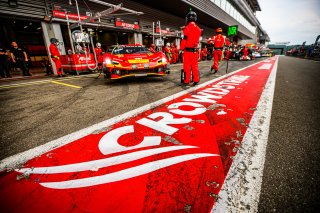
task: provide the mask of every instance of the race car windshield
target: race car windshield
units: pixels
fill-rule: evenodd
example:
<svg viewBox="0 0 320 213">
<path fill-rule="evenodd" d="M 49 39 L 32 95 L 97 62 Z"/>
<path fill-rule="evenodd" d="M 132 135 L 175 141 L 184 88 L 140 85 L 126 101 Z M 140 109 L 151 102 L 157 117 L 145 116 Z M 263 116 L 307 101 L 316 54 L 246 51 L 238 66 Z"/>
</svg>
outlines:
<svg viewBox="0 0 320 213">
<path fill-rule="evenodd" d="M 144 47 L 138 47 L 132 46 L 134 47 L 117 47 L 112 50 L 112 53 L 116 55 L 117 54 L 129 54 L 146 53 L 151 53 L 151 52 L 148 48 Z"/>
</svg>

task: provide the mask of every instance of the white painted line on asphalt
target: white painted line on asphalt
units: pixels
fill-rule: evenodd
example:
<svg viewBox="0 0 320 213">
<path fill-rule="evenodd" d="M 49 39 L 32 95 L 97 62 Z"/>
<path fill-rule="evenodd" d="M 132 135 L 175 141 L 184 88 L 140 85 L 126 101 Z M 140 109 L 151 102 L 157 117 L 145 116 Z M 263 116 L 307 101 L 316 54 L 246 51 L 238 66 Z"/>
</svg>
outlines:
<svg viewBox="0 0 320 213">
<path fill-rule="evenodd" d="M 183 63 L 179 63 L 175 64 L 170 64 L 170 68 L 173 67 L 180 66 L 178 65 L 182 66 L 181 65 L 183 66 Z M 198 64 L 201 64 L 205 62 L 212 62 L 212 60 L 206 60 L 204 61 L 198 61 Z"/>
<path fill-rule="evenodd" d="M 270 122 L 275 85 L 277 68 L 279 58 L 275 64 L 269 78 L 258 104 L 257 109 L 253 116 L 240 148 L 231 166 L 221 190 L 219 194 L 219 197 L 213 208 L 212 212 L 226 213 L 231 212 L 257 212 L 258 208 L 260 194 L 265 160 L 266 148 L 268 140 Z"/>
<path fill-rule="evenodd" d="M 80 78 L 84 78 L 93 75 L 97 75 L 97 73 L 91 73 L 93 74 L 88 74 L 84 76 L 73 76 L 65 77 L 60 79 L 52 78 L 45 80 L 37 80 L 28 82 L 14 83 L 10 84 L 0 85 L 0 88 L 9 88 L 14 87 L 27 86 L 41 84 L 47 83 L 51 83 L 53 81 L 63 81 L 75 79 Z"/>
<path fill-rule="evenodd" d="M 35 157 L 45 153 L 53 149 L 63 146 L 97 131 L 102 131 L 107 127 L 131 117 L 132 117 L 142 112 L 150 109 L 160 105 L 175 98 L 179 97 L 197 89 L 204 87 L 209 84 L 211 84 L 224 78 L 234 74 L 242 70 L 255 65 L 261 62 L 261 61 L 258 62 L 240 69 L 209 81 L 198 85 L 187 90 L 182 91 L 157 101 L 146 105 L 123 114 L 114 117 L 96 124 L 73 133 L 67 135 L 42 145 L 18 154 L 12 156 L 7 158 L 0 161 L 0 171 L 12 168 L 18 168 L 27 161 Z"/>
</svg>

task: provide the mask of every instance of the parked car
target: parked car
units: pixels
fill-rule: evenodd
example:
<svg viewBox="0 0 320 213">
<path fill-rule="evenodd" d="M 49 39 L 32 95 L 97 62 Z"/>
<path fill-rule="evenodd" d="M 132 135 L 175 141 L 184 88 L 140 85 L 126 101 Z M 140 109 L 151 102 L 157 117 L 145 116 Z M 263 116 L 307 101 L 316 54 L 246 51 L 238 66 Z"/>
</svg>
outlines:
<svg viewBox="0 0 320 213">
<path fill-rule="evenodd" d="M 256 51 L 255 51 L 252 53 L 252 57 L 255 58 L 260 58 L 261 57 L 261 53 L 260 53 Z"/>
<path fill-rule="evenodd" d="M 169 67 L 169 63 L 164 53 L 162 52 L 158 52 L 152 53 L 149 49 L 142 45 L 115 45 L 107 49 L 107 52 L 103 56 L 103 71 L 106 77 L 110 79 L 118 79 L 128 77 L 155 76 L 164 76 L 168 73 Z"/>
</svg>

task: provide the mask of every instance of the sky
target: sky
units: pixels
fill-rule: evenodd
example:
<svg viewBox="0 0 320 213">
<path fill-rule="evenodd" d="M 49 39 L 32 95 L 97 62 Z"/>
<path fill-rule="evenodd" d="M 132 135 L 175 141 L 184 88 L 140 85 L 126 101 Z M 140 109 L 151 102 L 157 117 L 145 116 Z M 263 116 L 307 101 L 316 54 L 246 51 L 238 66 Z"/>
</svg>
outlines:
<svg viewBox="0 0 320 213">
<path fill-rule="evenodd" d="M 268 34 L 270 38 L 270 43 L 285 42 L 290 42 L 289 46 L 290 45 L 302 44 L 305 40 L 307 44 L 311 44 L 315 42 L 317 36 L 320 35 L 320 0 L 258 0 L 261 10 L 256 12 L 256 15 L 262 27 Z"/>
</svg>

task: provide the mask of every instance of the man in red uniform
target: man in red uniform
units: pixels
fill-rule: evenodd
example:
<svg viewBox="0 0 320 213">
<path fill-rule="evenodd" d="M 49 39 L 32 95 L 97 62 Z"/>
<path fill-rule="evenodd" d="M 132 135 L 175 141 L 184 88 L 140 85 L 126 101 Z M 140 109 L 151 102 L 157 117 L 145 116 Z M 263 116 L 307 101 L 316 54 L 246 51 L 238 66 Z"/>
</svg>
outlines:
<svg viewBox="0 0 320 213">
<path fill-rule="evenodd" d="M 179 63 L 179 50 L 176 43 L 175 45 L 174 43 L 175 51 L 174 53 L 176 58 L 176 63 Z"/>
<path fill-rule="evenodd" d="M 224 45 L 229 45 L 230 43 L 226 37 L 222 35 L 222 30 L 221 28 L 217 28 L 216 31 L 217 35 L 211 37 L 208 41 L 209 44 L 213 44 L 214 45 L 214 49 L 213 53 L 214 61 L 213 65 L 211 67 L 211 73 L 214 69 L 215 70 L 214 74 L 218 71 L 219 63 L 222 57 L 222 53 Z"/>
<path fill-rule="evenodd" d="M 170 43 L 167 43 L 164 50 L 166 56 L 169 62 L 172 63 L 172 54 L 170 46 Z"/>
<path fill-rule="evenodd" d="M 57 77 L 62 77 L 62 70 L 61 66 L 60 55 L 59 51 L 57 47 L 59 44 L 59 43 L 58 39 L 54 38 L 51 38 L 50 41 L 51 43 L 49 47 L 50 52 L 52 60 L 54 61 L 56 67 L 57 73 Z"/>
<path fill-rule="evenodd" d="M 190 82 L 191 70 L 192 70 L 193 81 L 193 85 L 196 85 L 200 80 L 199 76 L 198 63 L 198 50 L 199 50 L 198 46 L 200 38 L 202 32 L 200 28 L 196 25 L 197 18 L 197 14 L 195 12 L 191 11 L 186 15 L 186 17 L 187 25 L 184 27 L 183 32 L 184 37 L 181 41 L 180 48 L 184 51 L 183 56 L 183 67 L 185 76 L 184 81 L 184 87 L 188 87 Z"/>
<path fill-rule="evenodd" d="M 175 64 L 177 62 L 176 53 L 176 49 L 174 44 L 172 42 L 170 49 L 171 50 L 172 64 Z"/>
<path fill-rule="evenodd" d="M 243 59 L 241 60 L 248 60 L 248 50 L 247 46 L 244 46 L 243 51 Z"/>
<path fill-rule="evenodd" d="M 206 47 L 206 45 L 202 50 L 202 56 L 201 60 L 207 60 L 207 57 L 208 51 Z"/>
<path fill-rule="evenodd" d="M 151 44 L 149 49 L 151 49 L 149 50 L 153 53 L 157 52 L 155 50 L 155 44 Z"/>
<path fill-rule="evenodd" d="M 99 43 L 96 43 L 96 48 L 94 48 L 95 53 L 98 61 L 98 69 L 100 70 L 102 69 L 103 57 L 102 53 L 103 51 L 101 47 L 101 43 L 97 42 Z"/>
</svg>

